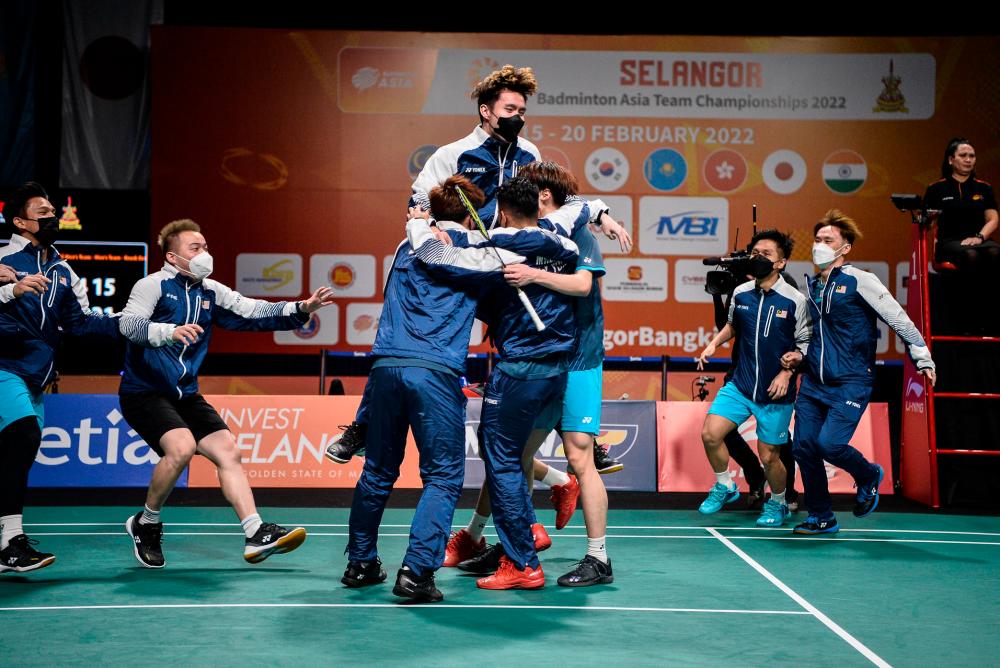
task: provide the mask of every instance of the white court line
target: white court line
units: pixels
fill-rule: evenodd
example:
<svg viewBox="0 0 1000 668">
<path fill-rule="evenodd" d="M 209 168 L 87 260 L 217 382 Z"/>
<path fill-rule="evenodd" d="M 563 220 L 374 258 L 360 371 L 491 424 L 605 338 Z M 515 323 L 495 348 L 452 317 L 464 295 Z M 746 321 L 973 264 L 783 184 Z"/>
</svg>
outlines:
<svg viewBox="0 0 1000 668">
<path fill-rule="evenodd" d="M 891 665 L 875 653 L 775 576 L 716 530 L 711 528 L 706 530 L 750 566 L 793 600 L 873 663 L 881 668 L 891 668 Z"/>
<path fill-rule="evenodd" d="M 394 603 L 377 604 L 355 603 L 207 603 L 205 604 L 136 604 L 0 607 L 0 612 L 100 610 L 139 609 L 257 608 L 373 608 L 406 610 L 417 606 Z M 785 615 L 810 615 L 804 611 L 713 609 L 599 606 L 519 605 L 461 604 L 447 604 L 435 603 L 420 607 L 420 609 L 478 609 L 533 610 L 592 611 L 683 613 Z"/>
<path fill-rule="evenodd" d="M 609 525 L 606 529 L 625 530 L 683 530 L 700 531 L 710 529 L 722 531 L 788 531 L 787 527 L 778 528 L 774 527 L 696 526 L 677 526 Z M 981 532 L 909 529 L 841 528 L 839 533 L 893 533 L 939 535 L 958 535 L 1000 537 L 1000 532 Z M 25 523 L 25 526 L 38 527 L 116 526 L 123 526 L 125 522 L 80 522 L 78 523 Z M 180 526 L 193 527 L 234 527 L 236 522 L 210 523 L 201 523 L 165 522 L 164 527 Z M 285 522 L 286 525 L 307 527 L 338 528 L 347 528 L 347 523 L 307 523 Z M 386 528 L 410 528 L 410 524 L 381 524 Z M 566 529 L 584 529 L 584 526 L 568 525 Z M 454 524 L 453 527 L 466 528 L 465 524 Z M 554 528 L 546 525 L 547 529 Z M 492 528 L 493 524 L 486 527 Z"/>
<path fill-rule="evenodd" d="M 804 542 L 830 541 L 837 542 L 872 542 L 895 543 L 1000 546 L 999 542 L 909 539 L 875 538 L 845 538 L 833 537 L 809 538 L 790 536 L 732 536 L 732 540 L 752 541 L 750 540 L 775 541 L 782 540 Z M 608 539 L 649 539 L 714 540 L 713 536 L 697 535 L 643 535 L 609 534 Z M 125 532 L 32 532 L 31 536 L 122 536 Z M 170 536 L 245 536 L 237 531 L 224 532 L 182 532 L 168 531 L 163 535 Z M 350 535 L 345 532 L 308 532 L 310 537 L 346 537 Z M 409 537 L 408 533 L 380 533 L 379 537 Z M 586 534 L 558 534 L 561 538 L 587 538 Z M 497 538 L 496 534 L 484 533 L 487 538 Z M 714 528 L 704 528 L 713 532 Z"/>
</svg>

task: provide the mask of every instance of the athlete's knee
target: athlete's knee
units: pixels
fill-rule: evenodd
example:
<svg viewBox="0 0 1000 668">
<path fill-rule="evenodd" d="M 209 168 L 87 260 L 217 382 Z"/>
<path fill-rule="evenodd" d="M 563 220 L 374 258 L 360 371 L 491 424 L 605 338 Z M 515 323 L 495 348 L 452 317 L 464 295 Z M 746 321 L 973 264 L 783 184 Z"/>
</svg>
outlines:
<svg viewBox="0 0 1000 668">
<path fill-rule="evenodd" d="M 164 453 L 161 459 L 171 465 L 178 466 L 186 466 L 190 461 L 196 452 L 197 446 L 192 436 L 189 434 L 184 436 L 166 436 L 161 438 L 160 445 Z"/>
</svg>

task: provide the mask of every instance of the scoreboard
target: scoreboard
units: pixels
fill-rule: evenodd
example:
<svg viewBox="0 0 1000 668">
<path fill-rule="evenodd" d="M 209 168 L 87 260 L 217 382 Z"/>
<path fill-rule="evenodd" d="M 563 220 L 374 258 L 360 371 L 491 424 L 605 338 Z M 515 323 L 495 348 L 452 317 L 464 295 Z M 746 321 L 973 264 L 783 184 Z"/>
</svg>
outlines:
<svg viewBox="0 0 1000 668">
<path fill-rule="evenodd" d="M 141 242 L 107 241 L 60 241 L 55 244 L 61 256 L 87 285 L 89 302 L 92 309 L 108 313 L 119 312 L 124 309 L 133 285 L 148 274 L 148 244 Z"/>
</svg>

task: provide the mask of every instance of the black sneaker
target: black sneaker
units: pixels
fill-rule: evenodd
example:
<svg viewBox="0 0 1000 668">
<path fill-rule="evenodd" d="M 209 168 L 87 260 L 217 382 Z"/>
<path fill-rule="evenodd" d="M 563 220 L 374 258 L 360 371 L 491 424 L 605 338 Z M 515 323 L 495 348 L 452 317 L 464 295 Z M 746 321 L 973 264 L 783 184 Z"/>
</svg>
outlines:
<svg viewBox="0 0 1000 668">
<path fill-rule="evenodd" d="M 353 456 L 362 456 L 365 451 L 365 440 L 367 432 L 367 424 L 362 424 L 355 421 L 348 425 L 339 425 L 343 432 L 335 437 L 331 443 L 326 449 L 325 454 L 326 458 L 336 463 L 343 464 L 349 463 Z"/>
<path fill-rule="evenodd" d="M 594 439 L 593 441 L 594 461 L 598 473 L 602 474 L 607 474 L 622 471 L 625 466 L 619 461 L 609 456 L 609 452 Z"/>
<path fill-rule="evenodd" d="M 382 568 L 382 562 L 376 557 L 374 561 L 366 562 L 350 561 L 341 580 L 344 585 L 351 588 L 358 588 L 378 584 L 382 582 L 386 579 L 387 575 L 386 571 Z"/>
<path fill-rule="evenodd" d="M 255 564 L 261 562 L 273 554 L 287 553 L 299 547 L 306 539 L 306 530 L 301 527 L 290 529 L 271 523 L 263 523 L 252 538 L 247 538 L 245 542 L 244 557 L 245 561 Z"/>
<path fill-rule="evenodd" d="M 792 488 L 789 488 L 786 494 L 786 502 L 790 513 L 798 512 L 799 505 L 798 501 L 800 496 L 798 492 Z"/>
<path fill-rule="evenodd" d="M 52 564 L 55 560 L 55 555 L 34 550 L 33 545 L 37 545 L 37 541 L 29 538 L 24 534 L 20 534 L 10 539 L 8 547 L 0 551 L 0 572 L 10 571 L 19 572 L 27 572 L 43 568 Z"/>
<path fill-rule="evenodd" d="M 856 517 L 861 518 L 865 517 L 870 514 L 877 508 L 879 500 L 879 486 L 883 479 L 884 471 L 880 465 L 875 464 L 876 473 L 871 481 L 864 485 L 858 487 L 855 507 L 853 513 Z"/>
<path fill-rule="evenodd" d="M 761 482 L 758 486 L 752 487 L 748 493 L 746 510 L 757 511 L 761 510 L 766 500 L 765 485 L 766 487 L 766 480 Z"/>
<path fill-rule="evenodd" d="M 572 571 L 558 578 L 557 582 L 559 586 L 574 587 L 582 587 L 612 583 L 614 579 L 610 559 L 605 563 L 590 555 L 586 555 L 583 560 L 577 563 Z"/>
<path fill-rule="evenodd" d="M 808 515 L 806 521 L 794 527 L 793 534 L 812 535 L 839 532 L 839 525 L 835 517 L 824 519 L 820 519 L 812 515 Z"/>
<path fill-rule="evenodd" d="M 143 512 L 140 512 L 126 520 L 125 529 L 133 540 L 135 557 L 141 565 L 147 568 L 161 568 L 166 564 L 161 548 L 163 529 L 163 523 L 149 524 L 143 524 L 138 521 Z"/>
<path fill-rule="evenodd" d="M 500 559 L 506 554 L 500 542 L 488 547 L 477 555 L 458 564 L 457 568 L 464 571 L 479 574 L 490 574 L 495 572 L 499 567 Z"/>
<path fill-rule="evenodd" d="M 398 572 L 396 582 L 391 593 L 397 596 L 410 599 L 416 602 L 440 602 L 444 597 L 441 591 L 437 589 L 433 572 L 418 576 L 411 570 L 401 568 Z"/>
</svg>

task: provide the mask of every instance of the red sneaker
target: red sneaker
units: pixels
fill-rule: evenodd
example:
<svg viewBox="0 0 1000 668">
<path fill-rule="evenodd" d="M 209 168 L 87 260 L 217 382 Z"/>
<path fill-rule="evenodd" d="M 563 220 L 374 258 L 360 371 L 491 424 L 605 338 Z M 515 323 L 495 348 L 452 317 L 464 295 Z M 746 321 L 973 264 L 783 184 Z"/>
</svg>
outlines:
<svg viewBox="0 0 1000 668">
<path fill-rule="evenodd" d="M 464 528 L 457 532 L 452 532 L 450 539 L 446 547 L 445 557 L 443 567 L 455 567 L 461 562 L 470 559 L 474 557 L 486 549 L 486 541 L 484 537 L 481 537 L 478 542 L 474 542 L 468 530 Z"/>
<path fill-rule="evenodd" d="M 478 579 L 477 584 L 478 588 L 494 590 L 521 589 L 535 589 L 542 588 L 545 583 L 545 577 L 541 565 L 536 568 L 527 567 L 523 570 L 519 570 L 515 564 L 508 557 L 502 556 L 498 570 L 492 575 Z"/>
<path fill-rule="evenodd" d="M 540 552 L 548 549 L 552 545 L 552 541 L 547 532 L 542 524 L 536 523 L 531 526 L 532 535 L 536 552 Z"/>
<path fill-rule="evenodd" d="M 552 493 L 550 499 L 556 511 L 556 521 L 555 525 L 557 530 L 563 529 L 568 523 L 575 511 L 580 491 L 580 486 L 575 476 L 571 474 L 567 483 L 560 485 L 553 485 L 551 489 Z"/>
</svg>

